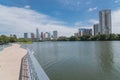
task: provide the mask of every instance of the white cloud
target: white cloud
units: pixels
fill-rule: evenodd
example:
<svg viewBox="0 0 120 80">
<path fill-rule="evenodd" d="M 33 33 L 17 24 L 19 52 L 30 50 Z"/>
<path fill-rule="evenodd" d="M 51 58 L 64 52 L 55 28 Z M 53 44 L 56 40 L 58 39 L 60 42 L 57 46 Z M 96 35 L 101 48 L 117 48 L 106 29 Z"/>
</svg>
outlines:
<svg viewBox="0 0 120 80">
<path fill-rule="evenodd" d="M 97 10 L 98 7 L 93 7 L 95 8 L 89 8 L 88 11 L 91 12 Z"/>
<path fill-rule="evenodd" d="M 120 3 L 120 0 L 115 0 L 114 2 L 116 3 Z"/>
<path fill-rule="evenodd" d="M 113 11 L 112 14 L 112 31 L 113 33 L 117 33 L 120 34 L 120 19 L 119 21 L 120 17 L 120 9 Z"/>
<path fill-rule="evenodd" d="M 30 9 L 23 8 L 13 7 L 9 7 L 1 5 L 0 6 L 0 32 L 3 33 L 7 33 L 5 34 L 13 33 L 21 35 L 23 35 L 24 32 L 35 32 L 36 27 L 38 27 L 40 31 L 40 32 L 44 32 L 49 31 L 58 30 L 59 34 L 59 36 L 63 35 L 66 36 L 70 36 L 75 32 L 78 30 L 75 28 L 69 27 L 64 25 L 65 22 L 59 21 L 49 16 L 42 14 Z"/>
<path fill-rule="evenodd" d="M 24 8 L 29 9 L 32 7 L 28 5 L 25 5 Z"/>
</svg>

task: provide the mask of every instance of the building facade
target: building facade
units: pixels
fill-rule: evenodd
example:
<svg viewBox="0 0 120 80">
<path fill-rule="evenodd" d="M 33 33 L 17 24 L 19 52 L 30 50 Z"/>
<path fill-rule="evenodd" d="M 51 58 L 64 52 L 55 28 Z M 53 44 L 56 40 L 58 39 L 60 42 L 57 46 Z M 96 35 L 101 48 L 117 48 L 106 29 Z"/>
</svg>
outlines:
<svg viewBox="0 0 120 80">
<path fill-rule="evenodd" d="M 45 33 L 41 32 L 41 40 L 44 40 L 44 34 Z"/>
<path fill-rule="evenodd" d="M 92 35 L 92 29 L 87 29 L 81 28 L 83 29 L 79 29 L 79 36 Z"/>
<path fill-rule="evenodd" d="M 50 40 L 51 38 L 51 34 L 49 32 L 45 32 L 47 33 L 44 33 L 44 39 L 42 40 Z"/>
<path fill-rule="evenodd" d="M 39 30 L 40 29 L 36 28 L 36 38 L 38 41 L 40 37 L 39 33 Z"/>
<path fill-rule="evenodd" d="M 111 28 L 112 30 L 111 17 L 111 10 L 103 10 L 99 12 L 99 18 L 100 30 L 100 34 L 111 34 L 112 33 Z"/>
<path fill-rule="evenodd" d="M 99 33 L 100 35 L 100 29 L 99 24 L 94 24 L 93 28 L 94 30 L 94 36 L 98 35 Z"/>
<path fill-rule="evenodd" d="M 55 39 L 55 41 L 58 37 L 58 32 L 57 31 L 53 31 L 53 39 Z"/>
<path fill-rule="evenodd" d="M 24 33 L 24 38 L 28 38 L 28 33 Z"/>
<path fill-rule="evenodd" d="M 35 39 L 35 34 L 33 33 L 31 33 L 31 39 Z"/>
</svg>

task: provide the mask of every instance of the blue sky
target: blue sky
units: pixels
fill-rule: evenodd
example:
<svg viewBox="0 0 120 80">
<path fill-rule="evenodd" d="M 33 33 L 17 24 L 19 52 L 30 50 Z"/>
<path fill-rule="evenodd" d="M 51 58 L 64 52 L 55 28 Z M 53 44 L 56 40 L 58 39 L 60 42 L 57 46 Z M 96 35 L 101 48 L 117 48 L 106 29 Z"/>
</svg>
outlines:
<svg viewBox="0 0 120 80">
<path fill-rule="evenodd" d="M 41 22 L 42 26 L 43 27 L 40 27 L 36 26 L 40 22 L 36 21 L 40 19 L 35 18 L 34 23 L 39 22 L 35 25 L 36 24 L 31 24 L 33 25 L 39 28 L 42 28 L 47 25 L 48 25 L 48 23 L 53 21 L 55 23 L 51 25 L 49 23 L 49 26 L 58 26 L 63 28 L 63 30 L 61 29 L 63 31 L 60 31 L 60 35 L 64 35 L 62 33 L 65 33 L 66 35 L 70 35 L 77 31 L 78 28 L 83 27 L 93 27 L 91 26 L 95 23 L 98 23 L 99 18 L 99 14 L 98 14 L 100 10 L 109 9 L 111 9 L 113 13 L 116 14 L 119 13 L 120 5 L 120 0 L 18 0 L 0 0 L 1 9 L 6 7 L 6 11 L 12 8 L 13 8 L 17 9 L 19 13 L 20 9 L 23 9 L 23 11 L 28 11 L 30 13 L 34 12 L 36 17 L 36 15 L 48 17 L 44 20 L 50 19 L 44 23 L 46 23 L 44 26 Z M 64 28 L 63 27 L 71 29 L 71 30 L 72 31 L 68 30 L 68 33 L 64 31 L 65 32 L 63 32 Z M 55 29 L 50 29 L 44 28 L 47 30 L 42 29 L 41 31 L 51 31 Z M 1 31 L 6 33 L 7 32 L 15 33 L 15 31 L 8 31 L 8 30 L 6 31 Z M 27 28 L 26 27 L 26 31 L 30 32 L 34 29 L 31 27 L 32 30 L 31 30 Z M 25 15 L 20 12 L 20 14 L 18 13 L 14 15 L 18 15 L 23 14 L 20 17 L 23 15 L 26 16 L 28 14 L 25 14 Z M 29 15 L 30 20 L 26 19 L 29 21 L 31 21 L 31 19 L 30 17 L 34 17 L 34 15 L 30 15 L 29 13 Z M 10 13 L 16 12 L 13 9 L 9 11 L 11 12 Z M 6 28 L 7 30 L 7 27 L 9 24 L 4 25 Z M 114 22 L 117 24 L 114 24 L 118 26 L 118 23 Z M 4 21 L 6 19 L 5 17 Z M 39 26 L 41 26 L 40 23 Z M 72 33 L 69 32 L 73 31 L 72 32 Z M 117 31 L 118 33 L 120 32 L 118 31 Z M 116 13 L 113 12 L 118 12 Z M 17 18 L 16 16 L 15 19 Z M 17 26 L 17 21 L 16 24 Z M 3 25 L 2 23 L 0 24 Z M 50 27 L 53 28 L 55 27 Z M 59 28 L 54 28 L 57 29 Z M 21 26 L 22 28 L 22 25 Z M 22 29 L 21 30 L 22 32 Z"/>
</svg>

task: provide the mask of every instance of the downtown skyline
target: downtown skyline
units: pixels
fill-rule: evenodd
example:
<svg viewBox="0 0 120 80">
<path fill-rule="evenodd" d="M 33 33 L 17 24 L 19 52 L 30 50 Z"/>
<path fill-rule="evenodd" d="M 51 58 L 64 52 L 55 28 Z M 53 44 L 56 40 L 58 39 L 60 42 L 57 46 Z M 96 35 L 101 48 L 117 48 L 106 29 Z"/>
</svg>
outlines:
<svg viewBox="0 0 120 80">
<path fill-rule="evenodd" d="M 34 41 L 36 41 L 43 40 L 41 41 L 48 40 L 57 40 L 59 38 L 58 34 L 59 34 L 57 30 L 55 30 L 51 32 L 39 32 L 39 30 L 40 29 L 36 28 L 36 33 L 33 32 L 29 33 L 25 32 L 24 35 L 25 36 L 21 38 L 25 38 L 28 39 L 26 38 L 31 39 Z"/>
<path fill-rule="evenodd" d="M 0 34 L 16 34 L 20 36 L 22 36 L 24 32 L 29 32 L 35 31 L 36 27 L 38 27 L 41 33 L 42 32 L 53 32 L 51 31 L 56 30 L 59 32 L 59 36 L 70 36 L 77 32 L 79 28 L 92 28 L 94 23 L 95 24 L 98 23 L 99 19 L 98 20 L 99 15 L 98 15 L 100 10 L 109 9 L 111 9 L 112 13 L 112 33 L 120 33 L 120 27 L 119 29 L 120 24 L 119 18 L 120 12 L 119 3 L 120 1 L 118 0 L 110 0 L 106 5 L 104 1 L 98 0 L 97 2 L 94 0 L 89 0 L 85 1 L 81 0 L 69 0 L 69 3 L 68 0 L 56 0 L 58 1 L 52 0 L 47 2 L 47 1 L 40 0 L 42 1 L 37 0 L 36 2 L 27 0 L 26 1 L 20 0 L 19 2 L 16 0 L 11 1 L 5 0 L 4 1 L 0 1 L 0 11 L 1 9 L 0 18 L 0 26 L 1 24 Z M 36 5 L 37 3 L 42 4 L 40 5 Z M 100 1 L 101 5 L 99 3 Z M 53 12 L 54 14 L 51 13 Z M 86 8 L 85 6 L 86 4 Z M 52 4 L 53 3 L 55 4 Z M 75 4 L 72 4 L 73 3 Z M 84 4 L 81 4 L 82 3 Z M 58 7 L 55 7 L 56 6 Z"/>
</svg>

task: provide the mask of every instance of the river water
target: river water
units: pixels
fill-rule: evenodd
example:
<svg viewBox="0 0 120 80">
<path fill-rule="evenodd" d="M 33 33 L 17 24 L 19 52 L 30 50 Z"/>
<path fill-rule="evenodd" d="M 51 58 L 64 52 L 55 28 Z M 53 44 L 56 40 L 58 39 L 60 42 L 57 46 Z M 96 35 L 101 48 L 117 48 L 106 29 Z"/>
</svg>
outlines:
<svg viewBox="0 0 120 80">
<path fill-rule="evenodd" d="M 30 45 L 25 45 L 34 51 L 34 54 L 36 58 L 51 80 L 120 80 L 120 41 L 101 41 L 103 42 L 97 41 L 82 41 L 80 42 L 37 42 Z"/>
</svg>

